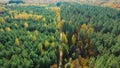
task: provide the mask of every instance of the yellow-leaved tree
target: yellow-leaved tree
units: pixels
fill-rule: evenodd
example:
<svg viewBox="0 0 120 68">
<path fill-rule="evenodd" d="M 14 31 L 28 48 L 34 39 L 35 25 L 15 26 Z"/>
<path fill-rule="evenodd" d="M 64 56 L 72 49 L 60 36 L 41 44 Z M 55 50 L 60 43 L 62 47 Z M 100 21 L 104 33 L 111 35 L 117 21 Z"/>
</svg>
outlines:
<svg viewBox="0 0 120 68">
<path fill-rule="evenodd" d="M 17 37 L 15 40 L 15 44 L 18 45 L 20 44 L 19 39 Z"/>
<path fill-rule="evenodd" d="M 38 36 L 38 31 L 36 29 L 34 32 L 35 37 L 37 34 Z"/>
<path fill-rule="evenodd" d="M 44 18 L 42 20 L 44 24 L 46 22 L 46 18 Z"/>
<path fill-rule="evenodd" d="M 80 27 L 83 29 L 88 29 L 87 25 L 85 24 L 84 24 Z"/>
<path fill-rule="evenodd" d="M 11 32 L 11 28 L 9 27 L 4 28 L 7 29 L 5 30 L 9 32 L 10 30 Z"/>
<path fill-rule="evenodd" d="M 26 28 L 29 26 L 27 22 L 25 22 L 24 25 L 25 29 Z"/>
<path fill-rule="evenodd" d="M 1 24 L 5 23 L 5 22 L 4 18 L 0 17 L 0 23 L 3 23 Z"/>
<path fill-rule="evenodd" d="M 35 20 L 37 21 L 41 19 L 42 19 L 42 15 L 33 15 Z"/>
<path fill-rule="evenodd" d="M 62 43 L 66 43 L 67 45 L 68 41 L 66 34 L 63 32 L 61 33 L 60 34 L 60 40 Z"/>
<path fill-rule="evenodd" d="M 18 27 L 18 24 L 16 23 L 13 25 L 16 27 Z"/>
<path fill-rule="evenodd" d="M 76 42 L 76 38 L 74 34 L 72 36 L 72 44 L 74 45 Z"/>
<path fill-rule="evenodd" d="M 48 48 L 49 43 L 46 39 L 44 44 L 46 48 L 47 46 Z"/>
<path fill-rule="evenodd" d="M 55 45 L 55 42 L 52 42 L 51 45 L 51 47 L 55 47 L 56 43 Z"/>
</svg>

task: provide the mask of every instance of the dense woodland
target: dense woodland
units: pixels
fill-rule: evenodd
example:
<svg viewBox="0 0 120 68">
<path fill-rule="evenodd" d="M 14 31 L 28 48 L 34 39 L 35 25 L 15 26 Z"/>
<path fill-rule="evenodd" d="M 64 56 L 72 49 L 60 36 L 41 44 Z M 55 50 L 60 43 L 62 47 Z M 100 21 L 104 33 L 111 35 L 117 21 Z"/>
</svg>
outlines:
<svg viewBox="0 0 120 68">
<path fill-rule="evenodd" d="M 56 5 L 42 6 L 38 6 L 32 5 L 34 6 L 26 5 L 8 5 L 0 6 L 0 67 L 3 68 L 57 68 L 60 60 L 62 64 L 61 68 L 120 68 L 120 11 L 118 10 L 106 7 L 93 6 L 75 3 L 62 2 L 58 2 Z M 63 53 L 62 58 L 62 62 L 59 58 L 59 54 L 60 50 Z"/>
</svg>

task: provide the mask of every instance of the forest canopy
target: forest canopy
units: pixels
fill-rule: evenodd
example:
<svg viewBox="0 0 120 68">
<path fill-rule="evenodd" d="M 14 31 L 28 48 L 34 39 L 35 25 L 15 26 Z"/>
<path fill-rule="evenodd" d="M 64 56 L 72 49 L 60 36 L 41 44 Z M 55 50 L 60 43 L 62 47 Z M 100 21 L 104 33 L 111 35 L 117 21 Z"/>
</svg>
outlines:
<svg viewBox="0 0 120 68">
<path fill-rule="evenodd" d="M 67 2 L 59 2 L 59 3 L 52 5 L 51 4 L 47 6 L 31 5 L 24 6 L 18 5 L 13 6 L 5 5 L 1 8 L 5 10 L 4 11 L 0 10 L 3 13 L 0 13 L 0 67 L 3 68 L 56 68 L 60 66 L 62 68 L 120 68 L 120 15 L 120 11 L 118 10 L 106 7 L 94 6 L 87 5 L 83 4 Z"/>
</svg>

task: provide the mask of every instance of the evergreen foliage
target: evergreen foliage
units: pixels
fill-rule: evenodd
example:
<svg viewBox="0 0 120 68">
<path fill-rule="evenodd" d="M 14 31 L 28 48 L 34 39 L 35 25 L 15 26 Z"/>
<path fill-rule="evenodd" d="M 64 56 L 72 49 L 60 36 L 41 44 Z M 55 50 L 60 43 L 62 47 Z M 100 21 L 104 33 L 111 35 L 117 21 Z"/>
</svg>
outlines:
<svg viewBox="0 0 120 68">
<path fill-rule="evenodd" d="M 59 53 L 59 49 L 61 49 L 63 53 L 62 60 L 62 68 L 74 68 L 78 67 L 83 68 L 120 68 L 120 11 L 106 7 L 93 6 L 87 5 L 81 5 L 77 3 L 58 2 L 55 6 L 35 6 L 37 5 L 29 6 L 31 5 L 23 6 L 17 5 L 13 6 L 9 6 L 9 5 L 4 6 L 5 10 L 4 13 L 0 14 L 0 67 L 3 68 L 48 68 L 50 67 L 57 68 Z"/>
</svg>

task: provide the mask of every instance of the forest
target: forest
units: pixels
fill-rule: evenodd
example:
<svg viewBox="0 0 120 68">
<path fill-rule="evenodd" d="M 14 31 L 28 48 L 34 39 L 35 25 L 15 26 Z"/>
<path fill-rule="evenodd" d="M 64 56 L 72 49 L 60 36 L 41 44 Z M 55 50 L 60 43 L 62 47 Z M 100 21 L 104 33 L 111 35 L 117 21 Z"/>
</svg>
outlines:
<svg viewBox="0 0 120 68">
<path fill-rule="evenodd" d="M 49 4 L 48 6 L 30 5 L 6 5 L 0 6 L 0 68 L 120 68 L 120 10 L 115 9 L 107 7 L 94 6 L 83 4 L 67 2 L 59 2 L 56 4 Z"/>
</svg>

